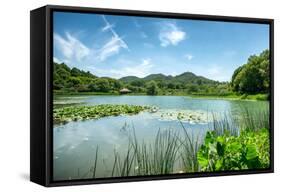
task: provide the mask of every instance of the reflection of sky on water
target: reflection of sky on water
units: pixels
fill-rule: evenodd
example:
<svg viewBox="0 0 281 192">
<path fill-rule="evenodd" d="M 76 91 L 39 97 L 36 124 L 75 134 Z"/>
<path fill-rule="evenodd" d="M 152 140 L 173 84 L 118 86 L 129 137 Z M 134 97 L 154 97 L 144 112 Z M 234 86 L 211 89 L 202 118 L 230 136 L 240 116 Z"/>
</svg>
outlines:
<svg viewBox="0 0 281 192">
<path fill-rule="evenodd" d="M 182 130 L 180 123 L 176 120 L 162 120 L 156 115 L 152 115 L 149 113 L 144 112 L 137 115 L 129 116 L 108 117 L 96 120 L 92 120 L 73 122 L 68 123 L 64 125 L 55 125 L 54 132 L 54 178 L 58 179 L 79 178 L 83 174 L 88 172 L 93 163 L 96 147 L 99 146 L 99 156 L 102 162 L 99 166 L 98 170 L 99 176 L 105 176 L 104 169 L 109 169 L 113 163 L 112 158 L 114 150 L 121 152 L 127 150 L 128 138 L 129 132 L 134 128 L 139 141 L 150 142 L 156 135 L 158 130 L 172 129 L 180 133 Z M 251 109 L 260 109 L 260 107 L 268 107 L 268 102 L 263 102 L 241 101 L 219 100 L 192 99 L 184 97 L 176 97 L 158 96 L 154 97 L 144 96 L 89 96 L 74 99 L 88 104 L 93 105 L 108 103 L 114 104 L 153 105 L 165 110 L 178 109 L 197 110 L 205 112 L 222 112 L 229 115 L 228 111 L 233 114 L 239 114 L 241 106 L 245 106 Z M 207 129 L 211 127 L 211 123 L 207 124 L 193 123 L 183 122 L 186 130 L 196 136 L 200 134 L 202 140 Z M 72 100 L 73 98 L 68 98 Z"/>
</svg>

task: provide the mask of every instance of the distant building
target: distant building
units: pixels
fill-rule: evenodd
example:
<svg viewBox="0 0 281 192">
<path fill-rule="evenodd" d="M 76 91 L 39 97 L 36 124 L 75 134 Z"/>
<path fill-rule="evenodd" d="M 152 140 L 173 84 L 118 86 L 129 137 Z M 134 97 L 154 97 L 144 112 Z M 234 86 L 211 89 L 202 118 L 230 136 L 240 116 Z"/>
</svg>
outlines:
<svg viewBox="0 0 281 192">
<path fill-rule="evenodd" d="M 128 88 L 124 88 L 120 90 L 119 89 L 120 94 L 124 94 L 131 93 L 131 90 L 127 89 Z"/>
</svg>

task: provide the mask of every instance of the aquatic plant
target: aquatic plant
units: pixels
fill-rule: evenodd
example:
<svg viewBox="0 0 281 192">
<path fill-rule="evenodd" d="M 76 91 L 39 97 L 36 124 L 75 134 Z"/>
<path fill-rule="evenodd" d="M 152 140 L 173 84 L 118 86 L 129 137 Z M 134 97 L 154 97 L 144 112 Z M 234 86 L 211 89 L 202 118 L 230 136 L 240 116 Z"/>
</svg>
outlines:
<svg viewBox="0 0 281 192">
<path fill-rule="evenodd" d="M 123 114 L 131 115 L 136 114 L 137 114 L 142 111 L 149 110 L 150 108 L 149 106 L 127 105 L 126 105 L 101 104 L 103 105 L 87 106 L 75 106 L 59 108 L 55 108 L 53 111 L 53 119 L 54 123 L 65 123 L 71 121 L 84 120 L 93 119 L 97 119 L 102 117 L 113 116 L 117 116 Z"/>
<path fill-rule="evenodd" d="M 248 110 L 250 109 L 246 107 L 241 107 L 242 109 L 242 116 L 241 116 L 239 124 L 240 124 L 240 128 L 243 129 L 249 130 L 256 131 L 263 128 L 269 129 L 270 127 L 270 115 L 269 110 L 268 108 L 263 110 L 255 111 Z"/>
<path fill-rule="evenodd" d="M 123 152 L 123 157 L 114 149 L 114 161 L 111 176 L 121 176 L 144 175 L 151 175 L 166 174 L 173 173 L 175 164 L 177 160 L 179 147 L 178 137 L 170 130 L 161 131 L 159 130 L 155 138 L 151 143 L 139 142 L 136 136 L 134 128 L 130 132 L 128 138 L 128 147 L 124 154 Z"/>
<path fill-rule="evenodd" d="M 247 115 L 243 114 L 240 118 L 227 115 L 218 118 L 214 113 L 212 119 L 213 123 L 206 133 L 200 133 L 195 134 L 191 131 L 180 121 L 179 122 L 182 129 L 176 130 L 159 128 L 157 134 L 149 142 L 139 141 L 136 131 L 133 126 L 131 130 L 126 123 L 126 135 L 128 139 L 127 149 L 120 151 L 114 149 L 113 153 L 112 166 L 107 166 L 107 171 L 99 170 L 104 173 L 103 177 L 122 177 L 127 176 L 158 175 L 178 173 L 187 173 L 207 171 L 218 171 L 252 169 L 268 168 L 270 164 L 270 151 L 269 122 L 267 110 L 256 112 L 250 112 L 250 110 L 244 110 Z M 100 162 L 98 156 L 100 155 L 98 152 L 99 148 L 97 146 L 93 165 L 90 170 L 93 178 L 101 177 L 96 170 Z M 203 138 L 202 134 L 207 134 Z"/>
<path fill-rule="evenodd" d="M 197 156 L 201 171 L 214 171 L 237 170 L 249 169 L 268 168 L 269 166 L 269 134 L 268 129 L 261 129 L 257 131 L 243 130 L 239 136 L 231 136 L 229 133 L 225 132 L 224 135 L 218 136 L 215 131 L 208 131 L 206 135 L 204 143 L 201 147 L 197 154 Z"/>
<path fill-rule="evenodd" d="M 134 167 L 135 152 L 134 151 L 131 144 L 128 144 L 128 146 L 127 150 L 123 156 L 123 158 L 115 149 L 114 152 L 114 161 L 111 174 L 112 177 L 121 177 L 133 175 Z"/>
<path fill-rule="evenodd" d="M 259 168 L 267 168 L 269 165 L 269 160 L 270 156 L 269 151 L 269 110 L 267 109 L 260 111 L 252 111 L 245 107 L 240 107 L 242 112 L 240 116 L 236 117 L 232 115 L 227 115 L 219 120 L 213 114 L 213 131 L 208 131 L 206 135 L 204 143 L 197 154 L 197 157 L 202 171 L 237 170 Z"/>
<path fill-rule="evenodd" d="M 183 172 L 195 172 L 199 171 L 199 166 L 197 158 L 197 154 L 202 141 L 200 139 L 200 134 L 197 134 L 196 136 L 193 134 L 188 133 L 181 121 L 180 123 L 184 134 L 183 136 L 178 138 L 181 144 L 182 144 L 180 152 L 180 155 L 183 166 Z"/>
<path fill-rule="evenodd" d="M 239 134 L 241 123 L 239 125 L 239 121 L 238 118 L 229 113 L 227 114 L 226 112 L 222 117 L 218 117 L 218 115 L 213 113 L 212 114 L 212 127 L 209 128 L 215 131 L 214 132 L 218 135 L 224 135 L 225 132 L 233 136 L 235 136 L 239 135 Z"/>
<path fill-rule="evenodd" d="M 159 129 L 153 143 L 147 144 L 145 143 L 139 144 L 134 133 L 134 138 L 130 140 L 133 147 L 136 155 L 135 170 L 137 175 L 151 175 L 166 174 L 173 173 L 177 157 L 177 153 L 179 149 L 179 141 L 177 140 L 178 134 L 173 132 L 174 131 L 168 130 L 162 131 Z"/>
<path fill-rule="evenodd" d="M 198 110 L 178 109 L 161 109 L 159 110 L 153 114 L 152 115 L 160 120 L 167 121 L 176 121 L 187 122 L 191 124 L 196 124 L 198 123 L 203 124 L 207 124 L 208 122 L 208 113 L 205 111 Z M 210 117 L 209 120 L 211 120 Z"/>
</svg>

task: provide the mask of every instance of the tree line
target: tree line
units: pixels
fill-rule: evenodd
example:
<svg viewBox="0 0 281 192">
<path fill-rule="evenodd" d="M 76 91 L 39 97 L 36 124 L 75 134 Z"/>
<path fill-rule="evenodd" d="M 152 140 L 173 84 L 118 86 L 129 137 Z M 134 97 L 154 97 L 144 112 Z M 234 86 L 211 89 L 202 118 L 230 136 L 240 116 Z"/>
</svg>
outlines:
<svg viewBox="0 0 281 192">
<path fill-rule="evenodd" d="M 77 68 L 71 68 L 63 63 L 60 64 L 53 62 L 53 88 L 56 93 L 75 93 L 90 92 L 103 94 L 118 94 L 121 88 L 128 88 L 132 94 L 163 95 L 202 95 L 225 96 L 233 94 L 245 94 L 268 93 L 270 84 L 269 79 L 269 51 L 265 50 L 259 55 L 250 56 L 246 64 L 243 65 L 236 69 L 233 74 L 230 82 L 219 82 L 200 76 L 198 76 L 190 72 L 186 72 L 176 76 L 157 74 L 152 74 L 142 78 L 133 76 L 129 76 L 117 79 L 106 77 L 97 77 L 90 72 L 81 70 Z"/>
<path fill-rule="evenodd" d="M 182 95 L 196 93 L 225 93 L 229 91 L 228 84 L 215 81 L 199 76 L 197 76 L 191 72 L 187 72 L 177 76 L 166 76 L 162 74 L 153 74 L 148 76 L 144 78 L 140 78 L 132 76 L 124 77 L 120 79 L 116 79 L 107 77 L 98 77 L 94 75 L 88 71 L 79 70 L 78 68 L 71 68 L 63 63 L 59 64 L 54 62 L 53 65 L 53 88 L 56 93 L 69 93 L 90 92 L 105 93 L 118 94 L 121 88 L 125 88 L 129 89 L 133 94 L 162 95 Z"/>
<path fill-rule="evenodd" d="M 234 92 L 237 92 L 241 94 L 248 94 L 267 93 L 269 92 L 270 84 L 270 65 L 269 54 L 270 54 L 269 50 L 265 50 L 259 55 L 253 55 L 249 57 L 247 63 L 241 66 L 234 71 L 231 81 L 231 86 Z"/>
</svg>

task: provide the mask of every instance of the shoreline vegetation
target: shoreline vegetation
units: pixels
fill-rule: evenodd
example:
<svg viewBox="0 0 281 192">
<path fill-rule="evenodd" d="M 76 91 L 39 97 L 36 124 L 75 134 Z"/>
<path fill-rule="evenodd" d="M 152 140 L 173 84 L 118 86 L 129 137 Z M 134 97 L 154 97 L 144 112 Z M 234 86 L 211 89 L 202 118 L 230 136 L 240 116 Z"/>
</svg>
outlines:
<svg viewBox="0 0 281 192">
<path fill-rule="evenodd" d="M 198 135 L 194 135 L 188 132 L 186 127 L 180 122 L 182 129 L 177 131 L 169 129 L 165 130 L 159 129 L 152 142 L 140 142 L 137 138 L 137 134 L 134 128 L 127 128 L 128 141 L 127 148 L 123 153 L 115 149 L 113 151 L 113 164 L 110 166 L 106 166 L 109 174 L 101 177 L 112 177 L 137 176 L 150 175 L 173 174 L 185 173 L 239 170 L 252 169 L 265 169 L 270 166 L 269 127 L 268 110 L 255 113 L 250 113 L 246 108 L 244 114 L 239 121 L 227 118 L 220 121 L 213 115 L 213 128 L 207 131 L 202 140 Z M 96 164 L 105 163 L 100 156 L 100 146 L 96 146 L 93 152 L 93 165 L 85 175 L 81 178 L 100 178 L 99 172 L 104 173 L 103 170 L 96 168 Z M 77 179 L 82 177 L 78 174 Z"/>
<path fill-rule="evenodd" d="M 261 54 L 250 56 L 246 64 L 242 65 L 235 70 L 229 82 L 223 82 L 217 81 L 201 76 L 199 76 L 191 72 L 185 72 L 175 76 L 160 74 L 151 74 L 142 78 L 134 76 L 127 76 L 119 79 L 108 77 L 99 77 L 88 71 L 84 71 L 77 68 L 71 68 L 64 63 L 59 64 L 54 62 L 53 81 L 53 93 L 56 95 L 124 95 L 157 95 L 180 96 L 190 96 L 196 98 L 212 98 L 232 99 L 265 100 L 269 100 L 270 97 L 269 92 L 270 81 L 269 68 L 269 50 L 265 50 Z"/>
<path fill-rule="evenodd" d="M 261 101 L 265 101 L 269 100 L 269 95 L 264 93 L 265 94 L 249 94 L 251 95 L 245 94 L 241 95 L 237 94 L 221 95 L 217 95 L 197 94 L 192 94 L 172 95 L 156 95 L 159 96 L 178 96 L 189 97 L 199 99 L 214 99 L 233 100 L 251 100 L 256 101 L 254 100 Z M 54 97 L 61 96 L 65 97 L 78 96 L 101 96 L 99 95 L 106 96 L 119 96 L 121 95 L 117 92 L 110 93 L 100 92 L 84 92 L 80 93 L 74 92 L 54 92 Z M 126 96 L 144 96 L 147 94 L 143 94 L 129 93 L 130 94 L 126 94 Z"/>
</svg>

